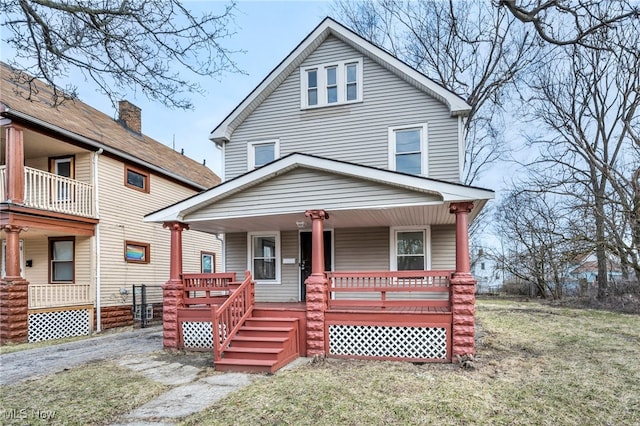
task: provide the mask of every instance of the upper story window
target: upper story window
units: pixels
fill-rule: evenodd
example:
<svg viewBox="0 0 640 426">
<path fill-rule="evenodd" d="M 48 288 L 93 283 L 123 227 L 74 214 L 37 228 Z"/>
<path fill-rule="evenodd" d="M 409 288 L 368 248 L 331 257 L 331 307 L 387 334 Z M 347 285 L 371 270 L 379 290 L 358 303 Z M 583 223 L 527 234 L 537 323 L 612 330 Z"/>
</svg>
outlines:
<svg viewBox="0 0 640 426">
<path fill-rule="evenodd" d="M 149 185 L 149 173 L 133 167 L 125 165 L 125 169 L 124 184 L 128 187 L 143 192 L 148 193 L 150 192 Z"/>
<path fill-rule="evenodd" d="M 248 171 L 264 165 L 278 158 L 279 156 L 279 140 L 267 140 L 269 141 L 248 142 Z"/>
<path fill-rule="evenodd" d="M 305 67 L 301 69 L 301 108 L 310 108 L 327 106 L 362 101 L 363 64 L 362 58 L 350 60 Z"/>
<path fill-rule="evenodd" d="M 394 127 L 389 128 L 389 169 L 406 173 L 425 176 L 428 176 L 427 147 L 427 124 L 419 124 L 410 126 Z"/>
</svg>

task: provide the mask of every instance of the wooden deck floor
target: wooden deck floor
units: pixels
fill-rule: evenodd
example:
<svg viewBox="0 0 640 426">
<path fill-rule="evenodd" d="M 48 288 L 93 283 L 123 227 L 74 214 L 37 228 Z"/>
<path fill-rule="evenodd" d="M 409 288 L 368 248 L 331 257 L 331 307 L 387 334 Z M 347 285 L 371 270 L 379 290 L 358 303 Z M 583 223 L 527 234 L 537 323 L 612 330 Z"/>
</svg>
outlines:
<svg viewBox="0 0 640 426">
<path fill-rule="evenodd" d="M 378 313 L 411 313 L 415 314 L 438 313 L 450 313 L 449 309 L 445 307 L 428 307 L 412 306 L 390 307 L 360 306 L 342 306 L 330 308 L 328 312 L 351 312 L 356 313 L 360 312 L 365 313 L 369 313 L 373 312 Z M 255 302 L 255 309 L 279 311 L 287 311 L 306 312 L 306 307 L 305 302 Z"/>
</svg>

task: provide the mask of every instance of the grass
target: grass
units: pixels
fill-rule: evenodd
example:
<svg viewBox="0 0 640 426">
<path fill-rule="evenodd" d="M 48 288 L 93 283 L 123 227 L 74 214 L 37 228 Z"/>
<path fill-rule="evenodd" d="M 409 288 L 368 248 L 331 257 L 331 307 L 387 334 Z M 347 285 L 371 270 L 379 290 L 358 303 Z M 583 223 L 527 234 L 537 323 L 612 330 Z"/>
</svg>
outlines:
<svg viewBox="0 0 640 426">
<path fill-rule="evenodd" d="M 0 425 L 90 425 L 108 424 L 120 415 L 138 407 L 162 393 L 166 387 L 128 369 L 122 368 L 110 362 L 101 362 L 74 368 L 36 380 L 9 386 L 0 386 Z"/>
<path fill-rule="evenodd" d="M 183 425 L 429 425 L 640 425 L 640 316 L 593 310 L 580 310 L 511 301 L 481 300 L 477 305 L 478 335 L 477 355 L 474 370 L 464 370 L 453 364 L 421 364 L 341 360 L 330 359 L 322 363 L 307 365 L 256 381 L 199 413 L 184 419 Z M 168 388 L 113 363 L 104 362 L 86 365 L 36 380 L 0 388 L 0 424 L 27 424 L 94 425 L 107 424 L 155 397 Z M 163 361 L 191 363 L 198 357 L 193 354 L 182 355 L 162 352 Z M 53 419 L 38 418 L 52 412 L 56 412 Z"/>
<path fill-rule="evenodd" d="M 185 420 L 184 425 L 247 425 L 336 425 L 429 424 L 452 425 L 470 424 L 517 425 L 585 425 L 640 424 L 640 317 L 593 310 L 575 310 L 509 301 L 478 301 L 479 337 L 475 370 L 463 370 L 455 365 L 329 360 L 322 364 L 306 366 L 257 382 L 217 403 L 206 410 Z"/>
</svg>

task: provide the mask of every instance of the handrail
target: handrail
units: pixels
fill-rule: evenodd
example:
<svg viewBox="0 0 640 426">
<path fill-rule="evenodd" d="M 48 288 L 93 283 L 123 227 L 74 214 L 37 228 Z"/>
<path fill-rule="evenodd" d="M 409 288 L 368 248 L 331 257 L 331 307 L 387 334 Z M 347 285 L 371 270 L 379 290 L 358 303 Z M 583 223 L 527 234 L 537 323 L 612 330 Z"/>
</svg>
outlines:
<svg viewBox="0 0 640 426">
<path fill-rule="evenodd" d="M 213 305 L 211 310 L 214 353 L 214 363 L 222 358 L 224 350 L 235 336 L 243 323 L 252 313 L 254 305 L 254 283 L 251 274 L 248 270 L 245 274 L 245 278 L 241 285 L 233 291 L 226 301 L 221 306 Z"/>
<path fill-rule="evenodd" d="M 59 307 L 92 304 L 93 300 L 91 292 L 91 284 L 71 284 L 61 283 L 59 284 L 30 284 L 28 287 L 28 308 L 33 309 Z"/>
</svg>

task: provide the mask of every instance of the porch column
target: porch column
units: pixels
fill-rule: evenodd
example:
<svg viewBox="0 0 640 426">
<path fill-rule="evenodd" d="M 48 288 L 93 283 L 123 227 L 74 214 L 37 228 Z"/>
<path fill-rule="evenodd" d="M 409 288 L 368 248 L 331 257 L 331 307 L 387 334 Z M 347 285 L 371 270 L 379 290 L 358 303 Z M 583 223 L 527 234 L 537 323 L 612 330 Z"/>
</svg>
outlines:
<svg viewBox="0 0 640 426">
<path fill-rule="evenodd" d="M 26 228 L 13 225 L 6 225 L 1 229 L 5 232 L 6 240 L 6 276 L 0 278 L 0 344 L 26 342 L 28 338 L 28 282 L 20 276 L 20 262 L 19 235 L 22 230 L 26 230 Z"/>
<path fill-rule="evenodd" d="M 5 127 L 6 131 L 6 194 L 6 200 L 14 204 L 24 204 L 24 155 L 23 132 L 23 128 L 11 122 Z"/>
<path fill-rule="evenodd" d="M 169 280 L 162 286 L 163 290 L 163 347 L 177 349 L 179 344 L 179 335 L 177 309 L 182 306 L 183 295 L 182 268 L 182 232 L 189 229 L 189 225 L 178 222 L 165 222 L 162 227 L 170 229 L 171 233 Z"/>
<path fill-rule="evenodd" d="M 306 332 L 307 352 L 308 356 L 325 356 L 325 313 L 327 305 L 327 280 L 324 269 L 324 228 L 323 221 L 329 218 L 329 214 L 323 210 L 307 210 L 304 215 L 312 220 L 312 274 L 305 280 L 306 290 L 306 321 L 307 327 Z"/>
<path fill-rule="evenodd" d="M 456 214 L 456 270 L 450 281 L 450 296 L 452 315 L 452 351 L 453 361 L 456 362 L 456 355 L 475 354 L 475 287 L 476 281 L 470 273 L 468 222 L 468 215 L 474 207 L 472 202 L 462 202 L 450 204 L 450 213 Z"/>
</svg>

